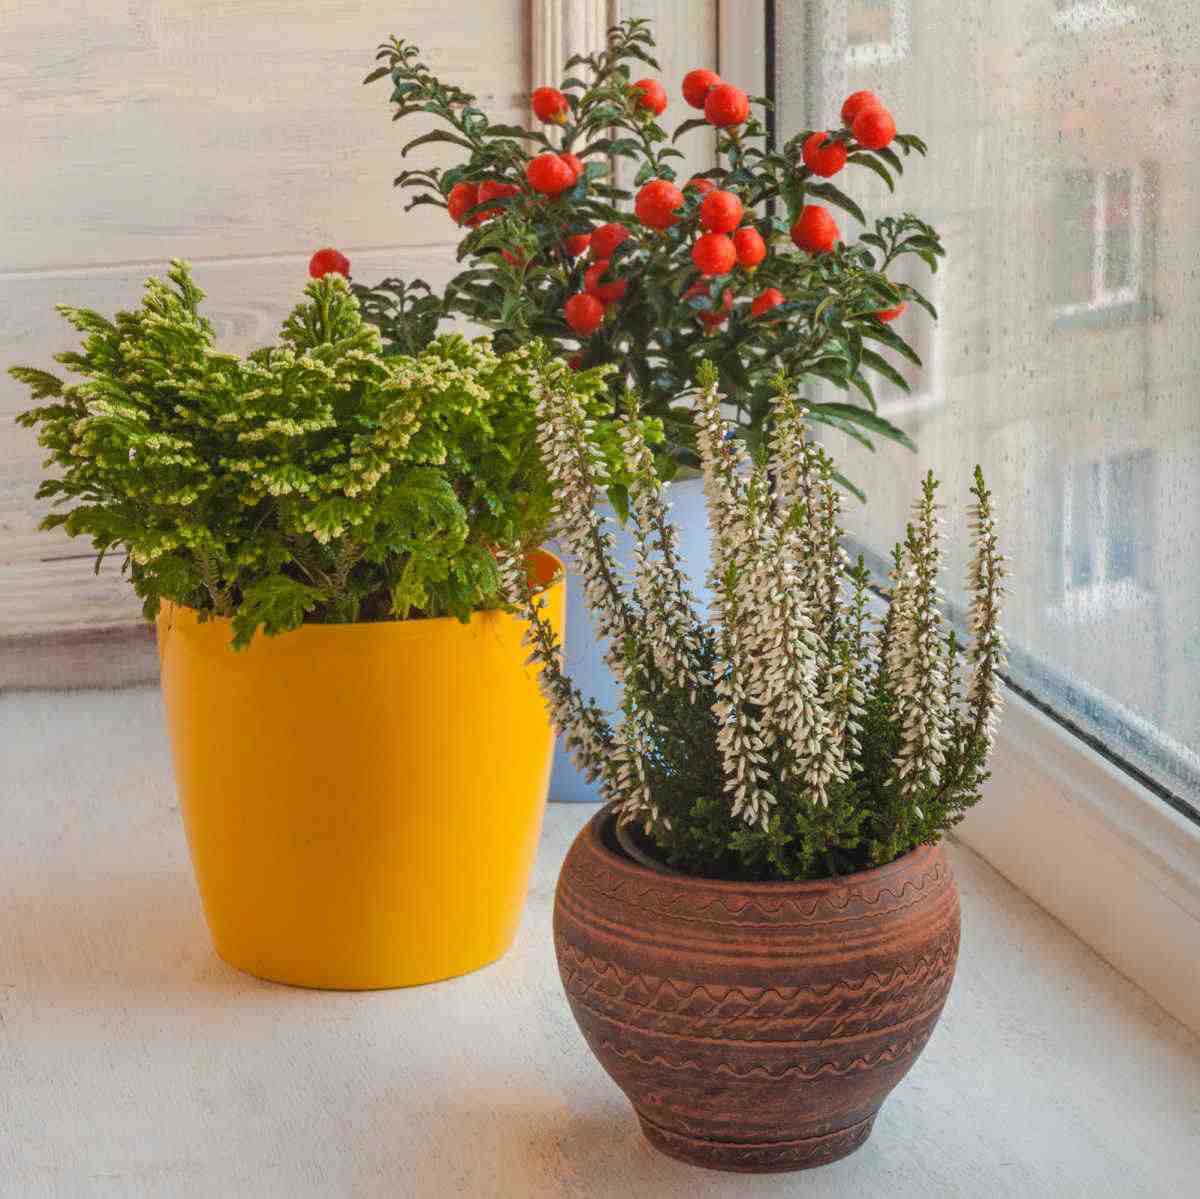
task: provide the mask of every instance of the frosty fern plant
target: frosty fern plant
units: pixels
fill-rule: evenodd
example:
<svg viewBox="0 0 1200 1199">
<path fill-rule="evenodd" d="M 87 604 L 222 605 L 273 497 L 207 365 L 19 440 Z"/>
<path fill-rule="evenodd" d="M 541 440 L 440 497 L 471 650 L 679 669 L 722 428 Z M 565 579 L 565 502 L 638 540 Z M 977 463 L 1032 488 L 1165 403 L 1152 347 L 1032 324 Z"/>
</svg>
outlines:
<svg viewBox="0 0 1200 1199">
<path fill-rule="evenodd" d="M 166 599 L 232 620 L 235 647 L 245 646 L 260 627 L 272 635 L 308 622 L 353 622 L 449 615 L 465 620 L 473 610 L 501 602 L 492 546 L 505 542 L 523 553 L 543 540 L 551 508 L 549 481 L 536 447 L 536 377 L 570 394 L 595 418 L 607 413 L 603 379 L 594 372 L 576 376 L 534 344 L 503 355 L 454 335 L 427 342 L 414 354 L 383 357 L 380 336 L 339 274 L 313 281 L 283 326 L 279 342 L 243 358 L 219 351 L 186 263 L 175 262 L 167 280 L 150 279 L 142 306 L 109 319 L 93 311 L 63 307 L 60 312 L 84 336 L 81 349 L 56 359 L 83 378 L 73 383 L 29 366 L 11 370 L 40 403 L 18 419 L 40 429 L 40 440 L 60 474 L 43 482 L 37 495 L 74 504 L 42 522 L 91 539 L 99 557 L 121 553 L 149 619 Z M 615 465 L 619 448 L 612 429 L 599 452 Z"/>
<path fill-rule="evenodd" d="M 634 556 L 632 578 L 625 578 L 613 557 L 611 534 L 592 497 L 605 482 L 605 464 L 590 445 L 594 419 L 568 390 L 548 385 L 541 393 L 539 440 L 555 490 L 559 530 L 582 575 L 588 604 L 624 693 L 616 725 L 564 675 L 560 651 L 514 549 L 500 556 L 508 595 L 530 621 L 528 635 L 548 706 L 579 767 L 602 787 L 623 822 L 638 822 L 667 862 L 690 873 L 728 878 L 797 879 L 828 876 L 888 863 L 922 843 L 936 842 L 979 799 L 999 706 L 1004 644 L 998 624 L 1004 566 L 997 545 L 991 496 L 977 467 L 973 489 L 969 677 L 964 694 L 959 688 L 959 647 L 939 612 L 940 520 L 934 477 L 927 475 L 902 544 L 895 549 L 890 606 L 880 623 L 868 616 L 867 573 L 861 559 L 851 567 L 841 545 L 840 498 L 829 457 L 805 436 L 805 414 L 781 376 L 776 383 L 768 451 L 756 462 L 730 434 L 715 369 L 703 368 L 694 415 L 712 536 L 712 621 L 701 619 L 676 555 L 676 533 L 632 401 L 620 423 L 630 493 Z"/>
</svg>

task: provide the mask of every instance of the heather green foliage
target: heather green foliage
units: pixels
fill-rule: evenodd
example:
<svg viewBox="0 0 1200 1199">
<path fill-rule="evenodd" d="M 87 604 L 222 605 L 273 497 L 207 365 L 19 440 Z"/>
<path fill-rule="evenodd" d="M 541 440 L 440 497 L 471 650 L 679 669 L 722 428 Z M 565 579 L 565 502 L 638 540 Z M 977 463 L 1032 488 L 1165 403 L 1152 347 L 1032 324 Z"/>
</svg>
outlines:
<svg viewBox="0 0 1200 1199">
<path fill-rule="evenodd" d="M 970 648 L 964 690 L 957 641 L 945 631 L 937 583 L 942 554 L 935 480 L 927 476 L 895 558 L 890 605 L 879 623 L 868 616 L 866 568 L 845 557 L 832 462 L 807 436 L 803 413 L 781 377 L 774 407 L 774 431 L 764 456 L 753 460 L 731 435 L 715 368 L 705 366 L 693 411 L 702 463 L 711 539 L 710 603 L 704 616 L 680 566 L 663 487 L 629 405 L 623 441 L 630 483 L 633 568 L 626 573 L 613 556 L 610 528 L 591 500 L 602 473 L 581 436 L 588 419 L 569 394 L 547 389 L 540 402 L 542 448 L 554 483 L 560 536 L 578 568 L 583 592 L 621 688 L 620 709 L 609 717 L 566 676 L 557 645 L 515 549 L 499 557 L 505 590 L 530 622 L 529 640 L 548 708 L 580 770 L 598 782 L 620 821 L 639 827 L 653 853 L 687 873 L 743 880 L 821 878 L 886 864 L 923 843 L 935 843 L 979 800 L 1000 705 L 1004 641 L 998 622 L 1006 566 L 998 548 L 992 499 L 977 468 L 970 515 L 975 549 L 968 575 Z"/>
<path fill-rule="evenodd" d="M 42 523 L 91 538 L 100 559 L 120 552 L 149 619 L 167 599 L 232 619 L 235 646 L 246 646 L 259 628 L 272 635 L 308 622 L 353 622 L 447 615 L 461 619 L 499 602 L 493 545 L 513 543 L 528 550 L 544 538 L 553 497 L 536 446 L 536 393 L 543 380 L 571 389 L 597 418 L 607 413 L 603 372 L 574 373 L 534 344 L 502 356 L 458 336 L 441 337 L 414 354 L 384 357 L 378 329 L 366 322 L 345 280 L 334 273 L 312 283 L 285 322 L 278 343 L 243 358 L 219 351 L 186 263 L 175 262 L 167 280 L 150 279 L 142 306 L 108 319 L 93 311 L 63 307 L 60 312 L 84 336 L 81 348 L 56 359 L 83 379 L 69 383 L 39 369 L 12 368 L 38 404 L 17 419 L 37 428 L 58 475 L 43 482 L 37 495 L 71 505 Z"/>
</svg>

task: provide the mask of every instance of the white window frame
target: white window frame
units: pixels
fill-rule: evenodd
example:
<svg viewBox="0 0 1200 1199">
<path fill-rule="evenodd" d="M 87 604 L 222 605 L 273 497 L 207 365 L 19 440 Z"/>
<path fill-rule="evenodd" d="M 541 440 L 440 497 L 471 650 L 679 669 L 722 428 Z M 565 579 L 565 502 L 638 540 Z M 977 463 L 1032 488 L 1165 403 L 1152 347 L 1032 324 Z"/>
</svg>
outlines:
<svg viewBox="0 0 1200 1199">
<path fill-rule="evenodd" d="M 1138 12 L 1134 4 L 1121 4 L 1108 0 L 1076 0 L 1071 6 L 1063 9 L 1055 10 L 1051 18 L 1056 31 L 1080 34 L 1099 33 L 1128 24 L 1137 18 Z"/>
<path fill-rule="evenodd" d="M 1174 809 L 1134 776 L 1008 687 L 986 798 L 957 829 L 953 839 L 978 853 L 1188 1026 L 1200 1032 L 1200 826 Z M 720 72 L 756 92 L 764 86 L 765 6 L 721 0 Z M 789 77 L 803 68 L 803 47 L 786 43 L 776 51 L 777 61 L 787 53 Z M 781 30 L 786 39 L 785 21 L 801 17 L 804 4 L 775 2 Z M 826 18 L 836 0 L 821 3 Z M 832 45 L 833 30 L 824 33 Z"/>
<path fill-rule="evenodd" d="M 1055 306 L 1056 315 L 1066 317 L 1087 313 L 1109 311 L 1137 303 L 1143 295 L 1142 274 L 1144 254 L 1144 208 L 1145 186 L 1144 173 L 1139 166 L 1111 164 L 1093 172 L 1092 208 L 1093 212 L 1091 277 L 1090 296 L 1085 300 Z M 1130 173 L 1131 282 L 1128 287 L 1107 290 L 1104 283 L 1107 264 L 1106 234 L 1110 184 L 1113 176 L 1126 172 Z"/>
<path fill-rule="evenodd" d="M 1070 579 L 1071 552 L 1074 541 L 1075 508 L 1078 490 L 1075 485 L 1077 472 L 1092 467 L 1094 460 L 1068 462 L 1062 469 L 1060 480 L 1062 491 L 1061 568 L 1063 583 L 1062 595 L 1046 607 L 1051 619 L 1078 623 L 1102 619 L 1122 611 L 1136 610 L 1152 603 L 1153 595 L 1134 578 L 1109 579 L 1108 575 L 1110 563 L 1106 546 L 1098 531 L 1109 524 L 1108 516 L 1113 504 L 1111 471 L 1101 469 L 1096 518 L 1089 521 L 1089 539 L 1095 571 L 1093 579 L 1085 584 L 1073 586 Z M 1100 465 L 1105 466 L 1112 459 L 1104 459 Z"/>
<path fill-rule="evenodd" d="M 887 41 L 853 46 L 847 41 L 845 56 L 847 65 L 852 67 L 863 66 L 892 65 L 910 56 L 911 48 L 911 0 L 891 0 L 892 6 L 891 38 Z"/>
</svg>

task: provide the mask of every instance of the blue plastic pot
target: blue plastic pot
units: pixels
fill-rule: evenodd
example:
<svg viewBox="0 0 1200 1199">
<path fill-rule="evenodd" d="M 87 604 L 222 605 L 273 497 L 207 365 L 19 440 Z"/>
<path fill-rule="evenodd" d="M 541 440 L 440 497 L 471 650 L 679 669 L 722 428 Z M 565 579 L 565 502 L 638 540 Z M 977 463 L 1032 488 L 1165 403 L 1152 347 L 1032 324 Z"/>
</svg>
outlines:
<svg viewBox="0 0 1200 1199">
<path fill-rule="evenodd" d="M 564 550 L 557 545 L 553 548 L 567 564 L 566 664 L 568 672 L 585 696 L 595 698 L 602 708 L 611 713 L 618 708 L 619 694 L 617 684 L 604 660 L 605 647 L 595 634 L 583 596 L 581 582 Z M 693 592 L 702 606 L 708 604 L 709 594 L 705 584 L 709 563 L 709 535 L 702 484 L 698 478 L 672 484 L 668 490 L 672 518 L 679 532 L 680 559 L 690 579 Z M 603 798 L 596 785 L 587 783 L 572 763 L 560 737 L 556 746 L 549 799 L 560 802 L 598 802 Z M 617 559 L 628 571 L 632 570 L 632 537 L 614 520 L 612 525 Z M 611 516 L 611 509 L 605 504 L 603 509 Z"/>
</svg>

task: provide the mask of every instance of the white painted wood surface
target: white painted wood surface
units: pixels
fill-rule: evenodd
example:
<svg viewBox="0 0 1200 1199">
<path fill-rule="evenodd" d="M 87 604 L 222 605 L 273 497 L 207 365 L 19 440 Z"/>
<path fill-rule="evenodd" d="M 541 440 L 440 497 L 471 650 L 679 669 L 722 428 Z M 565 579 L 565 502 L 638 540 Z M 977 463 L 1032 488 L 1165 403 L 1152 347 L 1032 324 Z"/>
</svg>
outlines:
<svg viewBox="0 0 1200 1199">
<path fill-rule="evenodd" d="M 1200 1042 L 965 848 L 951 847 L 965 907 L 962 956 L 946 1012 L 925 1053 L 884 1107 L 869 1144 L 842 1163 L 803 1175 L 736 1179 L 675 1164 L 645 1146 L 624 1097 L 596 1065 L 570 1017 L 555 969 L 549 924 L 553 886 L 568 841 L 592 812 L 585 806 L 550 806 L 532 891 L 515 947 L 502 961 L 476 974 L 433 987 L 355 995 L 301 991 L 255 981 L 224 966 L 210 949 L 188 864 L 156 691 L 0 696 L 0 1084 L 0 1195 L 7 1199 L 274 1199 L 444 1199 L 629 1199 L 761 1197 L 940 1199 L 1174 1199 L 1193 1194 L 1200 1166 Z"/>
<path fill-rule="evenodd" d="M 556 86 L 566 74 L 564 64 L 573 54 L 591 54 L 603 49 L 606 43 L 606 31 L 620 19 L 620 0 L 530 0 L 531 86 Z"/>
<path fill-rule="evenodd" d="M 424 207 L 405 215 L 392 183 L 404 138 L 391 122 L 384 83 L 360 87 L 378 44 L 393 32 L 417 43 L 434 69 L 472 88 L 501 121 L 522 120 L 528 104 L 528 18 L 525 0 L 465 0 L 453 6 L 421 0 L 398 6 L 351 0 L 304 5 L 284 0 L 0 0 L 0 142 L 7 150 L 0 195 L 0 688 L 26 672 L 7 637 L 29 637 L 67 625 L 94 629 L 137 619 L 138 603 L 108 568 L 97 581 L 85 562 L 67 562 L 87 546 L 35 530 L 43 510 L 32 498 L 42 458 L 33 434 L 11 424 L 28 395 L 1 372 L 18 361 L 48 366 L 51 354 L 74 346 L 72 333 L 52 310 L 57 301 L 111 310 L 137 302 L 144 277 L 162 271 L 172 256 L 192 260 L 225 345 L 243 351 L 267 340 L 302 290 L 311 250 L 330 243 L 349 253 L 356 278 L 368 282 L 392 273 L 444 282 L 453 265 L 453 228 L 444 214 Z M 449 162 L 453 147 L 422 147 L 422 162 Z M 70 661 L 54 666 L 68 682 L 75 668 Z"/>
</svg>

